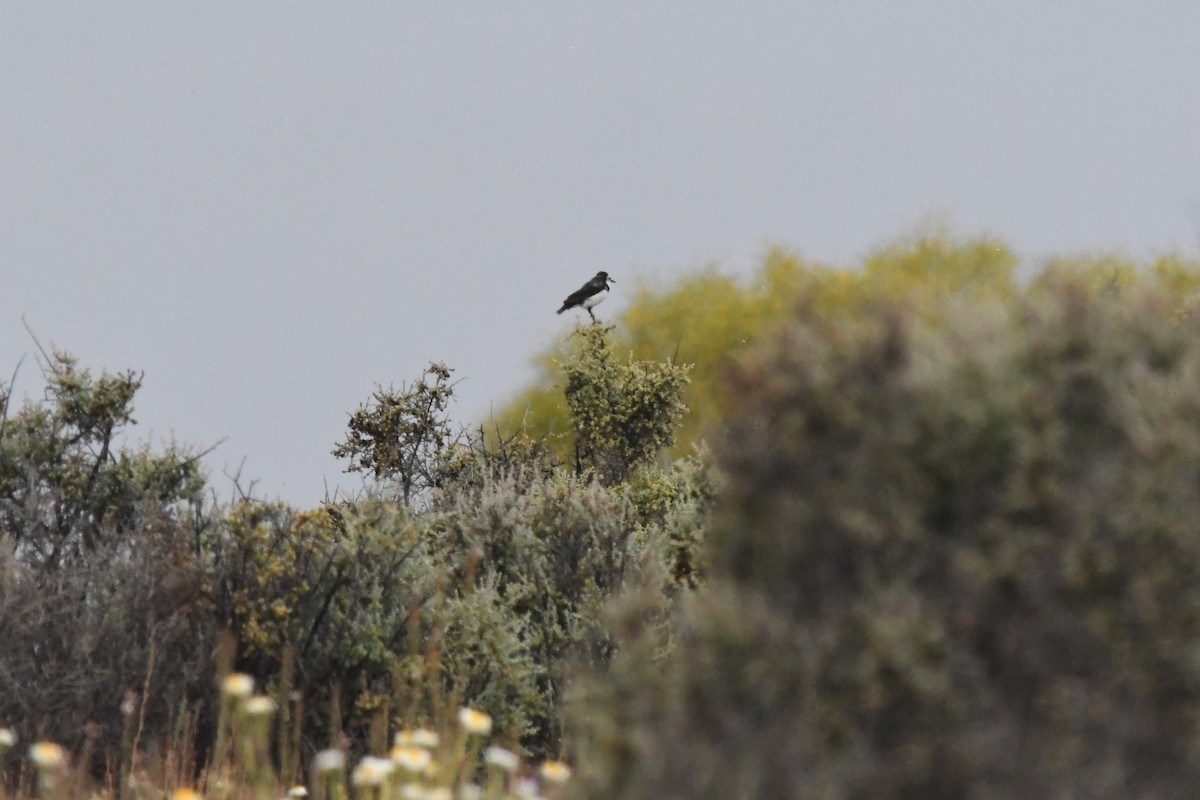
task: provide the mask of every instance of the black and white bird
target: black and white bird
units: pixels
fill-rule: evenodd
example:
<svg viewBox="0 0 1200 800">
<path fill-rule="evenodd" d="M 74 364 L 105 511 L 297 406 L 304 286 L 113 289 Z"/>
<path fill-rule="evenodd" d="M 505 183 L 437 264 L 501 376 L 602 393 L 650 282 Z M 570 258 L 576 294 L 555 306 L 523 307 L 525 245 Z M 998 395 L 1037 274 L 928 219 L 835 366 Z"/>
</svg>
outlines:
<svg viewBox="0 0 1200 800">
<path fill-rule="evenodd" d="M 568 309 L 576 307 L 582 307 L 587 310 L 593 321 L 597 321 L 591 309 L 604 300 L 609 291 L 609 282 L 615 283 L 615 279 L 611 278 L 606 271 L 599 271 L 596 275 L 579 289 L 567 297 L 556 313 L 561 314 Z"/>
</svg>

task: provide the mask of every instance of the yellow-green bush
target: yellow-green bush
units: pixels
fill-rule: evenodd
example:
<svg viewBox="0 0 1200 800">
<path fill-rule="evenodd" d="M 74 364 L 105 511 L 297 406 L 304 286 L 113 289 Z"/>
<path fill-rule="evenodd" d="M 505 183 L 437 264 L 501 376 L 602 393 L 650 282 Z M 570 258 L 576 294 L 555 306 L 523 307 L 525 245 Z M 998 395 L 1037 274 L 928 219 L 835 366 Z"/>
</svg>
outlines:
<svg viewBox="0 0 1200 800">
<path fill-rule="evenodd" d="M 1001 242 L 984 236 L 959 240 L 943 232 L 922 233 L 880 249 L 854 269 L 821 264 L 777 248 L 766 255 L 759 269 L 744 281 L 709 269 L 664 285 L 646 283 L 637 287 L 631 302 L 615 326 L 610 347 L 619 357 L 689 365 L 689 384 L 681 399 L 688 410 L 677 433 L 675 455 L 687 455 L 697 443 L 716 433 L 740 401 L 726 390 L 726 371 L 738 353 L 792 317 L 799 302 L 831 315 L 858 313 L 865 303 L 890 300 L 935 310 L 937 299 L 955 296 L 967 299 L 1010 296 L 1017 289 L 1015 254 Z M 525 431 L 535 436 L 567 434 L 558 444 L 560 456 L 570 458 L 574 445 L 564 391 L 568 379 L 564 367 L 572 359 L 571 333 L 535 360 L 540 372 L 534 383 L 496 416 L 502 432 Z"/>
</svg>

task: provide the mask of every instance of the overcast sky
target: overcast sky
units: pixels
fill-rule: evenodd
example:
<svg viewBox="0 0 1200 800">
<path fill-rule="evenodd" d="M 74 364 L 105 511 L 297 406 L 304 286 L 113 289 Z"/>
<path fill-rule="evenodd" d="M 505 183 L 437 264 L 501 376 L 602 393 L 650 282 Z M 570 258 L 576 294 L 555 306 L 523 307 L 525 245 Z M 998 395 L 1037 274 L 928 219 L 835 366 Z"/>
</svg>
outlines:
<svg viewBox="0 0 1200 800">
<path fill-rule="evenodd" d="M 847 266 L 932 216 L 964 234 L 998 234 L 1032 264 L 1049 255 L 1115 250 L 1142 257 L 1173 249 L 1195 255 L 1200 228 L 1200 1 L 1010 0 L 1003 2 L 653 2 L 183 2 L 4 3 L 0 11 L 0 370 L 6 376 L 34 347 L 22 324 L 97 370 L 144 369 L 137 434 L 221 446 L 207 459 L 216 477 L 239 466 L 264 494 L 314 506 L 329 486 L 356 486 L 328 453 L 374 385 L 413 380 L 431 359 L 455 368 L 464 422 L 503 404 L 530 376 L 529 360 L 574 323 L 553 313 L 564 296 L 601 268 L 620 281 L 600 317 L 620 311 L 622 289 L 714 264 L 731 272 L 749 271 L 772 244 Z M 17 393 L 40 390 L 31 357 L 17 376 Z"/>
</svg>

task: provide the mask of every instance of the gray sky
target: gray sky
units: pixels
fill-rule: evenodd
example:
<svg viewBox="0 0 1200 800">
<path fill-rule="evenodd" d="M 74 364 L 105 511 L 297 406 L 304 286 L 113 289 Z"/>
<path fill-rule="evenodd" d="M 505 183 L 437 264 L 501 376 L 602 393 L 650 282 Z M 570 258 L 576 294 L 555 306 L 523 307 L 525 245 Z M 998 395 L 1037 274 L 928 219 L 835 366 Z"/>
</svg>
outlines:
<svg viewBox="0 0 1200 800">
<path fill-rule="evenodd" d="M 456 415 L 467 421 L 503 404 L 531 376 L 529 361 L 575 320 L 552 313 L 564 296 L 601 268 L 621 281 L 599 316 L 612 317 L 630 284 L 715 264 L 731 272 L 751 269 L 771 244 L 847 265 L 933 215 L 965 234 L 995 233 L 1033 262 L 1050 254 L 1114 249 L 1141 257 L 1172 249 L 1195 254 L 1200 225 L 1200 8 L 1196 0 L 1145 2 L 1022 0 L 999 2 L 521 2 L 465 3 L 106 2 L 3 4 L 0 11 L 0 373 L 33 350 L 22 315 L 42 340 L 73 352 L 92 368 L 145 370 L 137 433 L 205 445 L 227 438 L 208 461 L 216 478 L 240 464 L 264 494 L 313 506 L 329 485 L 356 486 L 328 453 L 374 385 L 414 379 L 429 360 L 445 360 L 461 380 Z M 18 375 L 17 392 L 40 390 L 31 359 Z"/>
</svg>

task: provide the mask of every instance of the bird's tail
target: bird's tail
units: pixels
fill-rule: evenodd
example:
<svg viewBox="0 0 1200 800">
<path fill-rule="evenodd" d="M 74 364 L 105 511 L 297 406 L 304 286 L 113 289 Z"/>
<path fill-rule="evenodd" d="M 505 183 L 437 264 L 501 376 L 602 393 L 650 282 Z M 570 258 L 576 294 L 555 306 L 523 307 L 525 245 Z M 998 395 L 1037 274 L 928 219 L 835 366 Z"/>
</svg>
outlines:
<svg viewBox="0 0 1200 800">
<path fill-rule="evenodd" d="M 565 311 L 567 307 L 563 305 L 563 307 L 557 310 L 556 313 L 560 315 Z"/>
</svg>

